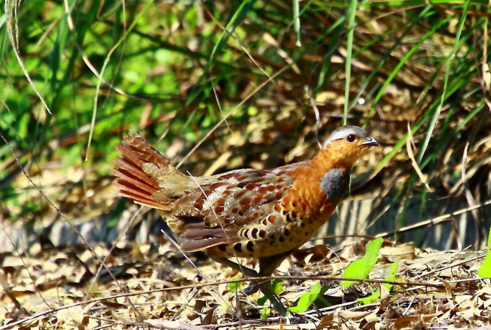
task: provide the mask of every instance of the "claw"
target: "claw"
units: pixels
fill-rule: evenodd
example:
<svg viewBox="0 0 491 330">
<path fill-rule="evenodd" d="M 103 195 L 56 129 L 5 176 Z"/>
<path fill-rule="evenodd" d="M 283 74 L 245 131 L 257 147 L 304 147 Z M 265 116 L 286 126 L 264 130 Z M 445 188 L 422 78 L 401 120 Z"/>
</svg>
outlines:
<svg viewBox="0 0 491 330">
<path fill-rule="evenodd" d="M 247 295 L 251 295 L 255 293 L 259 290 L 259 286 L 257 282 L 258 281 L 250 281 L 250 282 L 247 288 L 246 288 L 242 291 Z"/>
</svg>

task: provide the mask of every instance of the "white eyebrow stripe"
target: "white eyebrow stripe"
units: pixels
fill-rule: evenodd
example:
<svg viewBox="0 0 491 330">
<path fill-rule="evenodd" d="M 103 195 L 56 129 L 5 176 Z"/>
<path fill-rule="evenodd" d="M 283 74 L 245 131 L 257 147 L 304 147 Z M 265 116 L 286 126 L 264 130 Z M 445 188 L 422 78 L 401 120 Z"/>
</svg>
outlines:
<svg viewBox="0 0 491 330">
<path fill-rule="evenodd" d="M 324 148 L 333 141 L 343 139 L 347 137 L 348 135 L 352 134 L 356 136 L 358 136 L 357 132 L 353 129 L 351 128 L 347 128 L 342 130 L 334 132 L 328 137 L 324 144 L 323 148 Z"/>
</svg>

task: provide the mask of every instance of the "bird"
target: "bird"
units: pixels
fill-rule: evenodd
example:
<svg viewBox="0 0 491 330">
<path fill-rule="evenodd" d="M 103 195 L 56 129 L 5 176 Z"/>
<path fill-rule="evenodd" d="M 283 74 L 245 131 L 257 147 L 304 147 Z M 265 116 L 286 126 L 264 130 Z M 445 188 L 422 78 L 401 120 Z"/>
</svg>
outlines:
<svg viewBox="0 0 491 330">
<path fill-rule="evenodd" d="M 120 195 L 128 198 L 141 205 L 156 209 L 172 231 L 178 235 L 183 253 L 205 251 L 212 260 L 241 272 L 251 279 L 250 286 L 243 291 L 248 294 L 261 290 L 279 314 L 285 316 L 287 310 L 276 295 L 270 291 L 270 281 L 256 282 L 253 277 L 270 277 L 283 260 L 308 241 L 329 218 L 336 208 L 348 195 L 351 169 L 355 162 L 380 143 L 365 130 L 356 126 L 347 125 L 338 128 L 329 135 L 318 153 L 310 160 L 286 165 L 270 169 L 238 169 L 211 176 L 193 176 L 182 173 L 137 133 L 129 132 L 117 147 L 121 155 L 116 161 L 114 172 Z M 237 262 L 238 258 L 258 259 L 259 271 L 248 268 Z"/>
</svg>

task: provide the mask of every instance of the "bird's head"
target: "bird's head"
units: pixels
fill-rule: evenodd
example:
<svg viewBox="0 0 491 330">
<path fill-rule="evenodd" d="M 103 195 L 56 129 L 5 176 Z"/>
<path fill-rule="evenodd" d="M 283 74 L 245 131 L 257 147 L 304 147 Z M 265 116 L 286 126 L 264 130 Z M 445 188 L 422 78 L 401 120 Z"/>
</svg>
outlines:
<svg viewBox="0 0 491 330">
<path fill-rule="evenodd" d="M 333 131 L 331 135 L 326 140 L 322 148 L 320 155 L 327 157 L 334 162 L 344 166 L 347 168 L 351 168 L 355 162 L 370 151 L 375 146 L 379 146 L 378 141 L 369 135 L 369 133 L 360 127 L 348 125 L 349 126 L 343 126 Z"/>
</svg>

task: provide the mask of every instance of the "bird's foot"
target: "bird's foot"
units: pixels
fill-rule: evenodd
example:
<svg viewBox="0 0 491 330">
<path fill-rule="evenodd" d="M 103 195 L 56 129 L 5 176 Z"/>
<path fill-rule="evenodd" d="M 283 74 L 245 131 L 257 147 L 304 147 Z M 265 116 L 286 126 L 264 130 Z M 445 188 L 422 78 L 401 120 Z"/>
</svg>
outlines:
<svg viewBox="0 0 491 330">
<path fill-rule="evenodd" d="M 271 281 L 267 281 L 260 283 L 254 280 L 251 280 L 248 287 L 243 290 L 246 295 L 250 295 L 255 293 L 259 290 L 263 291 L 262 292 L 268 299 L 281 316 L 286 316 L 287 310 L 281 302 L 276 294 L 273 293 L 270 288 L 271 284 Z"/>
<path fill-rule="evenodd" d="M 267 281 L 260 284 L 256 283 L 255 287 L 260 289 L 265 296 L 269 299 L 273 306 L 278 312 L 281 316 L 286 316 L 287 314 L 287 310 L 279 299 L 277 295 L 273 293 L 270 289 L 271 282 Z"/>
<path fill-rule="evenodd" d="M 257 281 L 253 280 L 252 279 L 249 283 L 248 287 L 247 287 L 243 290 L 246 295 L 251 295 L 257 292 L 260 288 Z"/>
</svg>

